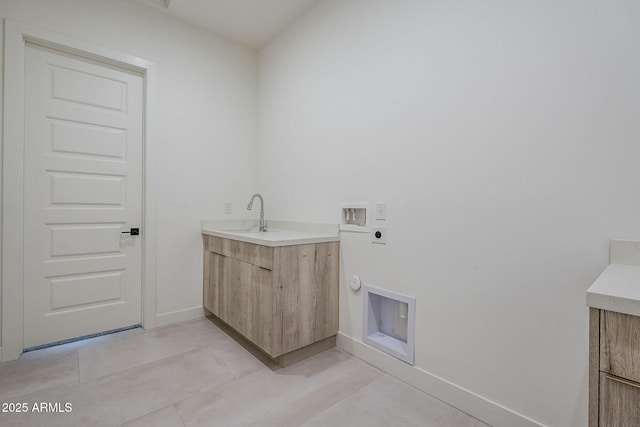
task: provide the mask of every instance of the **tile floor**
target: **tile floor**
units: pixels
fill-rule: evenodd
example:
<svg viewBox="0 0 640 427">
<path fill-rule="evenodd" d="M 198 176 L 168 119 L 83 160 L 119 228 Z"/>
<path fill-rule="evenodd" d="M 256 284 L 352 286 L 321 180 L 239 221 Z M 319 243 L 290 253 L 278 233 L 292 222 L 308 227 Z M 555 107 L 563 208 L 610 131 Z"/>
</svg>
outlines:
<svg viewBox="0 0 640 427">
<path fill-rule="evenodd" d="M 217 426 L 419 426 L 481 427 L 485 424 L 351 356 L 334 348 L 285 368 L 277 368 L 229 337 L 208 319 L 201 319 L 146 331 L 137 329 L 24 354 L 19 360 L 0 364 L 0 426 L 147 426 L 152 427 Z M 23 413 L 1 411 L 16 409 L 9 404 L 26 404 L 28 411 Z M 54 412 L 33 411 L 43 402 Z M 64 412 L 66 403 L 71 403 L 71 412 Z"/>
</svg>

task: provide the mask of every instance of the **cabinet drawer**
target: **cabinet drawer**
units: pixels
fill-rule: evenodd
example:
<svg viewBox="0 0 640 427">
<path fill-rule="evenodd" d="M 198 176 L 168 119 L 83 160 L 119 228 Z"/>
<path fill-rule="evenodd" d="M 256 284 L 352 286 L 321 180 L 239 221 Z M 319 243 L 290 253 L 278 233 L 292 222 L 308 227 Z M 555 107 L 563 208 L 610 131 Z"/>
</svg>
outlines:
<svg viewBox="0 0 640 427">
<path fill-rule="evenodd" d="M 230 257 L 270 270 L 273 270 L 273 248 L 255 244 L 205 235 L 204 238 L 204 246 L 205 250 L 211 252 Z"/>
<path fill-rule="evenodd" d="M 599 427 L 614 426 L 636 426 L 640 425 L 640 384 L 627 381 L 601 372 L 600 387 L 600 400 L 599 423 Z"/>
<path fill-rule="evenodd" d="M 640 382 L 640 317 L 609 311 L 601 310 L 600 321 L 600 370 L 609 373 L 618 377 L 625 378 L 636 382 Z"/>
</svg>

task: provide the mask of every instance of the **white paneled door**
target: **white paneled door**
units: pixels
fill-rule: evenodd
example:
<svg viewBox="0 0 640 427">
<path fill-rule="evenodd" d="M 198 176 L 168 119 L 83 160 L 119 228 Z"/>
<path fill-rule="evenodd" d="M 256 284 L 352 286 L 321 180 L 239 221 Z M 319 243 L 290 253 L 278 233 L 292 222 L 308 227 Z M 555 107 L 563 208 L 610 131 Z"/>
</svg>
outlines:
<svg viewBox="0 0 640 427">
<path fill-rule="evenodd" d="M 25 348 L 133 325 L 141 324 L 141 279 L 142 231 L 138 237 L 122 233 L 141 226 L 142 215 L 143 83 L 141 75 L 98 62 L 34 45 L 27 45 L 25 56 L 25 149 L 24 186 L 24 319 L 23 344 Z"/>
</svg>

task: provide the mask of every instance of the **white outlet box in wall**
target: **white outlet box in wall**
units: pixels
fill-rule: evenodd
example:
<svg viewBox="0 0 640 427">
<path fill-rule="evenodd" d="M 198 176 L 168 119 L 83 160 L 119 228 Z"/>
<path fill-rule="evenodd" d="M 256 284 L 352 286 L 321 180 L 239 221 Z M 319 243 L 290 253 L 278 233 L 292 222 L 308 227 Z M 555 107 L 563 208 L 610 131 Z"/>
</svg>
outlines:
<svg viewBox="0 0 640 427">
<path fill-rule="evenodd" d="M 346 231 L 361 232 L 365 233 L 369 232 L 370 227 L 369 226 L 371 220 L 370 213 L 370 203 L 364 202 L 349 202 L 349 203 L 340 203 L 340 218 L 339 222 L 341 231 Z"/>
<path fill-rule="evenodd" d="M 415 298 L 366 285 L 363 288 L 363 342 L 410 364 L 414 364 L 415 307 Z"/>
</svg>

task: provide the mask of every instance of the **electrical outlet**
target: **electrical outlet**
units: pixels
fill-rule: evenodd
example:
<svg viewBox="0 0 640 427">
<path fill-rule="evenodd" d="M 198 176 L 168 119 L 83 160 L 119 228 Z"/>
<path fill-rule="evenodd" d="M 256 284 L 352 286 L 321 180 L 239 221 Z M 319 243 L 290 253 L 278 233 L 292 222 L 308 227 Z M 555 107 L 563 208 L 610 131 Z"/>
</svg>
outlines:
<svg viewBox="0 0 640 427">
<path fill-rule="evenodd" d="M 224 213 L 227 214 L 231 214 L 232 212 L 232 203 L 228 202 L 226 203 L 224 203 Z"/>
<path fill-rule="evenodd" d="M 372 243 L 386 244 L 386 227 L 382 226 L 372 226 L 370 231 L 371 239 Z"/>
</svg>

